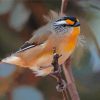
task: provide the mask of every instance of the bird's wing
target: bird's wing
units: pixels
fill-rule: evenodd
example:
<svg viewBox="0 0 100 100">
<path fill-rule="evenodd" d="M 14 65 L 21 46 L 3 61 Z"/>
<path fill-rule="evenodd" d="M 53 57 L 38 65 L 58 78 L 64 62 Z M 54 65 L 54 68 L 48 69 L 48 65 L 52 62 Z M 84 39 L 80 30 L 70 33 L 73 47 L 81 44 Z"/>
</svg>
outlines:
<svg viewBox="0 0 100 100">
<path fill-rule="evenodd" d="M 34 47 L 38 45 L 43 44 L 46 40 L 47 42 L 48 37 L 50 36 L 52 32 L 51 33 L 49 26 L 51 25 L 48 25 L 50 24 L 46 25 L 42 27 L 36 31 L 34 33 L 31 39 L 28 40 L 30 41 L 26 41 L 20 48 L 17 52 L 18 53 L 26 50 Z"/>
</svg>

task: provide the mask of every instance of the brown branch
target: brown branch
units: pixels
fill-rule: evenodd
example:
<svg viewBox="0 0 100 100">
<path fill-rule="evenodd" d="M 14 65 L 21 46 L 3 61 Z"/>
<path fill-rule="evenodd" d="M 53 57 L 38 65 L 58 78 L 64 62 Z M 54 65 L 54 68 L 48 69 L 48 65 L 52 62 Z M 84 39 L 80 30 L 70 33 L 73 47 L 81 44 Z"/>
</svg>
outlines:
<svg viewBox="0 0 100 100">
<path fill-rule="evenodd" d="M 80 100 L 77 89 L 76 88 L 75 82 L 72 71 L 71 64 L 71 57 L 69 57 L 66 61 L 64 65 L 63 64 L 63 69 L 65 76 L 65 77 L 67 81 L 67 88 L 71 98 L 71 100 Z"/>
</svg>

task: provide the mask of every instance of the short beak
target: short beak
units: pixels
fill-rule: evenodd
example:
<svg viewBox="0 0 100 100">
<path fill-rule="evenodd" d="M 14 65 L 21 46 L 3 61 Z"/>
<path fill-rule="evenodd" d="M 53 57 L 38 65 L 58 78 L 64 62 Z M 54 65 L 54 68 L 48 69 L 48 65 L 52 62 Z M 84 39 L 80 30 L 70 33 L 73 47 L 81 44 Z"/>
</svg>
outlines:
<svg viewBox="0 0 100 100">
<path fill-rule="evenodd" d="M 76 21 L 75 26 L 80 26 L 80 24 L 81 23 L 77 22 Z"/>
</svg>

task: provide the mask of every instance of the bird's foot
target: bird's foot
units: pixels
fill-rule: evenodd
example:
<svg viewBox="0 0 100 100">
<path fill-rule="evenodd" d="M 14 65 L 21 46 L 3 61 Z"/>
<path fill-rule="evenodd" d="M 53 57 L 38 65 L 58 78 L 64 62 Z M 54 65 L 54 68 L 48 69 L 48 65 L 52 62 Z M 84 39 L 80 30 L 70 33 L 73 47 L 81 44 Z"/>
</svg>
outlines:
<svg viewBox="0 0 100 100">
<path fill-rule="evenodd" d="M 67 88 L 67 84 L 66 84 L 65 80 L 62 79 L 58 84 L 56 87 L 56 88 L 58 92 L 62 92 Z"/>
<path fill-rule="evenodd" d="M 63 55 L 60 55 L 56 53 L 56 48 L 53 48 L 53 59 L 52 64 L 54 67 L 54 73 L 56 74 L 57 73 L 61 73 L 61 68 L 58 62 L 58 59 Z"/>
</svg>

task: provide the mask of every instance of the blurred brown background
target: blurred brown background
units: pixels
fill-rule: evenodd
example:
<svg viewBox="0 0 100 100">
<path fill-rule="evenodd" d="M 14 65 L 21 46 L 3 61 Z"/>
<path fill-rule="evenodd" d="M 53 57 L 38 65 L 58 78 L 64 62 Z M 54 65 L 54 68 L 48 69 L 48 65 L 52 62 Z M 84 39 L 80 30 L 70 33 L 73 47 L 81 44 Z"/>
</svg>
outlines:
<svg viewBox="0 0 100 100">
<path fill-rule="evenodd" d="M 81 100 L 100 100 L 100 69 L 100 27 L 100 5 L 99 7 L 100 1 L 98 0 L 69 0 L 69 2 L 66 11 L 66 15 L 70 15 L 75 16 L 79 18 L 81 23 L 81 34 L 85 36 L 85 41 L 84 46 L 78 46 L 75 51 L 73 55 L 73 60 L 72 65 L 77 87 L 78 89 Z M 59 12 L 61 4 L 61 0 L 0 0 L 0 59 L 6 57 L 17 50 L 20 46 L 32 36 L 32 32 L 36 30 L 40 27 L 47 23 L 43 20 L 43 15 L 47 15 L 49 14 L 49 10 L 53 10 Z M 62 100 L 62 98 L 60 94 L 56 92 L 55 85 L 56 87 L 56 81 L 49 77 L 38 77 L 40 78 L 35 77 L 33 73 L 28 69 L 23 69 L 19 67 L 13 65 L 5 64 L 0 64 L 0 100 Z"/>
</svg>

